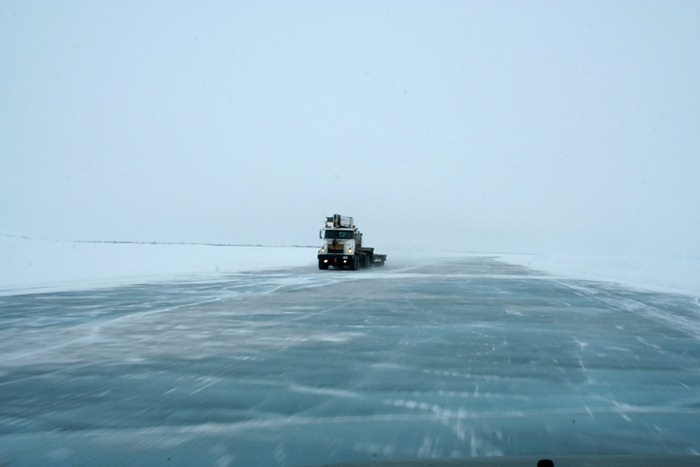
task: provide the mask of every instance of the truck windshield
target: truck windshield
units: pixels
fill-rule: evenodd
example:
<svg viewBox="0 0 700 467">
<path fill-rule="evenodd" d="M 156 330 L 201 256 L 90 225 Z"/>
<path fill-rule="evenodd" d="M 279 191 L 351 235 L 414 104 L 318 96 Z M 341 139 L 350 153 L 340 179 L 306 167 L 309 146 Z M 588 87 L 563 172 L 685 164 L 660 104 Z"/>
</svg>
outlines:
<svg viewBox="0 0 700 467">
<path fill-rule="evenodd" d="M 325 230 L 325 239 L 350 239 L 354 238 L 353 231 L 349 230 Z"/>
</svg>

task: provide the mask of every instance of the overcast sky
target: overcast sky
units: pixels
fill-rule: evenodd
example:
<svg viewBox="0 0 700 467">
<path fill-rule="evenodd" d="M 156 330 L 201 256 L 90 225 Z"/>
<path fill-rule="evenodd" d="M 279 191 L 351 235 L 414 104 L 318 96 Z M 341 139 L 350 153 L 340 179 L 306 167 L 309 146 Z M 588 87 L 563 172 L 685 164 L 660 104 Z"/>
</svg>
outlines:
<svg viewBox="0 0 700 467">
<path fill-rule="evenodd" d="M 700 256 L 700 1 L 208 1 L 1 1 L 0 5 L 0 233 L 59 239 L 315 244 L 325 216 L 337 213 L 354 216 L 368 243 L 387 250 L 406 246 L 479 251 Z"/>
</svg>

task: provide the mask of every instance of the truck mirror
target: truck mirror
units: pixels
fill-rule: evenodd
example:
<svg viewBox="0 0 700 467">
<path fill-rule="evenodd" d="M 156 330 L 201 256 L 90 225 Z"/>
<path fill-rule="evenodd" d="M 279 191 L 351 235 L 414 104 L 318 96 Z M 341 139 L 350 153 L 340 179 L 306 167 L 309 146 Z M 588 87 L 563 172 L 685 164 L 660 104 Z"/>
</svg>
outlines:
<svg viewBox="0 0 700 467">
<path fill-rule="evenodd" d="M 322 239 L 323 239 L 323 230 L 320 230 L 319 233 L 319 238 Z"/>
</svg>

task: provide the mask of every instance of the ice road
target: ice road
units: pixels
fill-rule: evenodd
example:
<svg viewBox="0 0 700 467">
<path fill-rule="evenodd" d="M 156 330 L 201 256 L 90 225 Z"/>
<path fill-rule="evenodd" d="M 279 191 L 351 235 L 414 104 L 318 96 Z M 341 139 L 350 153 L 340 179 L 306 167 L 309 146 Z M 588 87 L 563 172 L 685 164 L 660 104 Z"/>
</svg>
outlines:
<svg viewBox="0 0 700 467">
<path fill-rule="evenodd" d="M 646 292 L 606 283 L 555 279 L 490 257 L 467 257 L 402 268 L 394 266 L 355 272 L 318 271 L 310 267 L 232 274 L 213 279 L 147 284 L 86 291 L 0 296 L 0 465 L 313 465 L 355 461 L 537 455 L 644 454 L 700 454 L 700 302 L 693 296 Z"/>
</svg>

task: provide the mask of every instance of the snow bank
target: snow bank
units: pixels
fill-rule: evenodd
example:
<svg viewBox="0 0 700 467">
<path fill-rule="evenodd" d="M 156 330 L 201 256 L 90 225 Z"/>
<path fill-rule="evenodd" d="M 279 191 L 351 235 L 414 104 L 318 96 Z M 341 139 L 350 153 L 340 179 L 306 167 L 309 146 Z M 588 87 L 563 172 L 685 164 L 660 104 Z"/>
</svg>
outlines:
<svg viewBox="0 0 700 467">
<path fill-rule="evenodd" d="M 151 244 L 90 243 L 31 240 L 20 238 L 0 238 L 0 295 L 30 292 L 90 288 L 160 280 L 184 279 L 195 276 L 218 275 L 235 272 L 273 268 L 316 265 L 315 249 L 299 247 L 263 247 Z"/>
<path fill-rule="evenodd" d="M 506 254 L 498 256 L 504 261 L 524 266 L 547 273 L 559 278 L 593 280 L 618 283 L 627 286 L 645 290 L 693 295 L 700 295 L 700 259 L 684 258 L 621 257 L 609 256 L 580 256 Z"/>
</svg>

